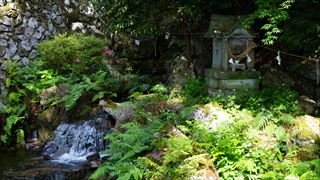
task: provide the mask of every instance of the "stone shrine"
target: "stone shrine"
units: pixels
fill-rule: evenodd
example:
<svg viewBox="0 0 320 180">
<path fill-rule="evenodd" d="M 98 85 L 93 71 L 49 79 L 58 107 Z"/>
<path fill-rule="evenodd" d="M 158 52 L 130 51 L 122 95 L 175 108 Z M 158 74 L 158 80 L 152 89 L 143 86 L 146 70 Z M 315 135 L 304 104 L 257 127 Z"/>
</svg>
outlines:
<svg viewBox="0 0 320 180">
<path fill-rule="evenodd" d="M 258 81 L 259 73 L 254 70 L 254 51 L 255 45 L 253 41 L 253 36 L 245 29 L 240 26 L 245 17 L 241 16 L 212 15 L 209 28 L 205 36 L 208 38 L 212 38 L 212 64 L 211 68 L 205 70 L 205 74 L 209 93 L 215 89 L 227 89 L 231 90 L 234 89 L 247 88 L 254 89 L 258 88 Z"/>
</svg>

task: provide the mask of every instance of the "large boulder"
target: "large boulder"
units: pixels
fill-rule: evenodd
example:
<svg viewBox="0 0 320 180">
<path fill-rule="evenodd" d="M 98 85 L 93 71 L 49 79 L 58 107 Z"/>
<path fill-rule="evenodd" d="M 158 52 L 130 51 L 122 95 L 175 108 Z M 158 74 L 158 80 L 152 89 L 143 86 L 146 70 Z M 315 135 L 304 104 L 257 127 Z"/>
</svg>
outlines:
<svg viewBox="0 0 320 180">
<path fill-rule="evenodd" d="M 99 105 L 103 107 L 104 110 L 108 113 L 115 119 L 114 128 L 119 129 L 121 124 L 122 124 L 131 120 L 135 114 L 135 107 L 133 103 L 131 102 L 125 102 L 121 103 L 109 102 L 102 100 L 99 103 Z"/>
<path fill-rule="evenodd" d="M 190 79 L 195 78 L 194 66 L 193 63 L 192 64 L 189 58 L 188 60 L 186 53 L 182 53 L 176 57 L 172 63 L 170 68 L 169 71 L 168 80 L 168 84 L 172 86 L 178 86 L 183 87 L 186 81 L 186 80 Z"/>
<path fill-rule="evenodd" d="M 308 114 L 315 114 L 317 106 L 316 101 L 306 96 L 300 96 L 298 99 L 298 106 L 304 111 Z"/>
<path fill-rule="evenodd" d="M 307 115 L 303 116 L 301 116 L 296 118 L 296 124 L 291 130 L 291 139 L 293 143 L 299 147 L 299 152 L 298 150 L 297 158 L 301 160 L 308 160 L 316 158 L 319 154 L 320 150 L 320 118 L 317 118 Z"/>
<path fill-rule="evenodd" d="M 207 104 L 202 106 L 193 111 L 189 118 L 197 121 L 206 127 L 207 129 L 215 131 L 220 125 L 228 121 L 232 120 L 231 114 L 227 113 L 221 106 L 216 103 L 209 103 Z"/>
<path fill-rule="evenodd" d="M 263 66 L 265 67 L 261 67 L 260 71 L 262 75 L 262 84 L 264 87 L 279 88 L 284 87 L 288 88 L 292 88 L 294 86 L 294 82 L 293 79 L 290 78 L 290 76 L 279 69 L 272 67 L 268 65 Z"/>
<path fill-rule="evenodd" d="M 53 130 L 59 125 L 60 121 L 59 122 L 59 117 L 54 107 L 52 107 L 45 110 L 38 114 L 37 118 L 35 122 L 35 126 L 36 126 L 38 130 L 39 140 L 43 142 L 45 142 L 50 139 L 51 139 L 53 134 Z"/>
</svg>

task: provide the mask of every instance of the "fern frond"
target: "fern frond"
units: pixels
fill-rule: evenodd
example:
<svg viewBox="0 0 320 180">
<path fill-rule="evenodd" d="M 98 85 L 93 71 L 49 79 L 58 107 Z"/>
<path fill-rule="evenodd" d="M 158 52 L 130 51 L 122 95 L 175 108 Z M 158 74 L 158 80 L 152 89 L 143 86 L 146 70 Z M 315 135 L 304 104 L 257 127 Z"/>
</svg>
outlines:
<svg viewBox="0 0 320 180">
<path fill-rule="evenodd" d="M 251 159 L 242 159 L 234 163 L 233 167 L 242 171 L 244 171 L 255 172 L 256 170 L 256 166 L 255 162 Z"/>
<path fill-rule="evenodd" d="M 320 178 L 320 159 L 315 159 L 311 161 L 311 163 L 314 167 L 314 170 L 318 175 Z"/>
<path fill-rule="evenodd" d="M 303 162 L 299 163 L 294 169 L 293 172 L 295 175 L 299 175 L 300 176 L 305 173 L 311 170 L 311 164 L 307 162 Z"/>
<path fill-rule="evenodd" d="M 256 127 L 259 129 L 264 129 L 268 124 L 271 120 L 273 116 L 271 112 L 267 111 L 265 112 L 261 112 L 257 114 L 256 119 Z"/>
<path fill-rule="evenodd" d="M 210 156 L 207 154 L 198 154 L 200 155 L 195 155 L 185 159 L 184 162 L 188 163 L 189 164 L 198 164 L 209 165 L 211 162 L 208 157 Z"/>
<path fill-rule="evenodd" d="M 96 170 L 94 172 L 89 178 L 89 180 L 95 180 L 100 179 L 106 174 L 107 170 L 108 170 L 106 165 L 104 164 L 102 165 Z"/>
<path fill-rule="evenodd" d="M 288 114 L 282 114 L 279 118 L 279 123 L 283 124 L 292 125 L 295 123 L 295 118 L 292 116 Z"/>
<path fill-rule="evenodd" d="M 136 161 L 137 166 L 141 168 L 155 168 L 159 167 L 159 165 L 150 159 L 146 157 L 138 157 Z"/>
</svg>

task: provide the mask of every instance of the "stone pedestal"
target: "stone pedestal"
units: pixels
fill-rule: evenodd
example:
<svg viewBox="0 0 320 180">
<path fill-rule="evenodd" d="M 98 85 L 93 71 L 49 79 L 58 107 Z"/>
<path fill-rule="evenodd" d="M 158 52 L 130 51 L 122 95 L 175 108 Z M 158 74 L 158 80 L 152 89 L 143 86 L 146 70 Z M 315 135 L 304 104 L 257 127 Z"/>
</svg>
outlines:
<svg viewBox="0 0 320 180">
<path fill-rule="evenodd" d="M 222 71 L 211 69 L 206 69 L 205 72 L 206 79 L 208 86 L 209 91 L 215 89 L 222 89 L 220 90 L 229 89 L 229 90 L 234 89 L 246 88 L 251 89 L 258 89 L 259 85 L 258 79 L 260 75 L 260 73 L 259 72 L 251 71 L 238 71 L 240 72 L 234 71 Z"/>
</svg>

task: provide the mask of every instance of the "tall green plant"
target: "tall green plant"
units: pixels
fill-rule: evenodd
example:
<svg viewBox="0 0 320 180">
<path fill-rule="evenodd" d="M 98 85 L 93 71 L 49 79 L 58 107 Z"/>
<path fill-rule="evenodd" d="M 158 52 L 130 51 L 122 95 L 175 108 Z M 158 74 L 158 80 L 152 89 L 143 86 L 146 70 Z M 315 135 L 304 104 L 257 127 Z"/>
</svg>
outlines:
<svg viewBox="0 0 320 180">
<path fill-rule="evenodd" d="M 1 135 L 1 140 L 6 143 L 12 143 L 14 142 L 23 143 L 24 135 L 23 129 L 27 119 L 30 112 L 27 111 L 27 107 L 40 101 L 38 95 L 42 89 L 50 87 L 63 81 L 64 79 L 63 77 L 59 76 L 52 71 L 48 70 L 41 70 L 37 65 L 32 63 L 28 66 L 22 67 L 20 63 L 16 61 L 12 61 L 7 59 L 7 65 L 6 69 L 8 76 L 6 79 L 6 92 L 4 96 L 4 100 L 3 105 L 0 109 L 0 114 L 6 118 L 6 122 L 4 128 L 4 134 Z"/>
</svg>

